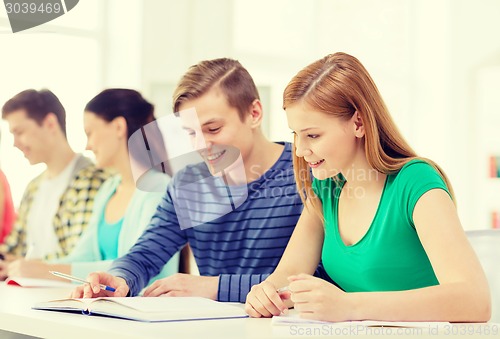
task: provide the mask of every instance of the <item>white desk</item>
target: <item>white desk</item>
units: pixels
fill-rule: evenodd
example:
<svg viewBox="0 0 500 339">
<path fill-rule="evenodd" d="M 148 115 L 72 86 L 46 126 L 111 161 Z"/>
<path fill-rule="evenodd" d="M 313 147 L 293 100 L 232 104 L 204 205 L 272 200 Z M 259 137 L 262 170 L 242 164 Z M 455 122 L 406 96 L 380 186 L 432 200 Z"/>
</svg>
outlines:
<svg viewBox="0 0 500 339">
<path fill-rule="evenodd" d="M 23 288 L 11 286 L 7 286 L 0 282 L 0 329 L 21 334 L 45 338 L 81 338 L 85 339 L 140 338 L 258 338 L 295 337 L 310 338 L 327 334 L 337 337 L 374 338 L 381 338 L 380 332 L 365 333 L 361 332 L 349 332 L 340 334 L 330 331 L 322 325 L 308 325 L 299 327 L 281 326 L 271 326 L 271 319 L 254 319 L 250 318 L 156 323 L 146 323 L 110 318 L 58 312 L 32 310 L 31 306 L 36 302 L 69 297 L 70 288 Z M 460 335 L 460 331 L 456 331 L 456 335 L 450 335 L 446 337 L 461 338 L 498 338 L 498 336 L 479 334 L 470 334 Z M 439 338 L 438 334 L 423 332 L 403 335 L 406 338 Z M 482 326 L 491 326 L 495 324 L 473 325 L 476 329 Z"/>
</svg>

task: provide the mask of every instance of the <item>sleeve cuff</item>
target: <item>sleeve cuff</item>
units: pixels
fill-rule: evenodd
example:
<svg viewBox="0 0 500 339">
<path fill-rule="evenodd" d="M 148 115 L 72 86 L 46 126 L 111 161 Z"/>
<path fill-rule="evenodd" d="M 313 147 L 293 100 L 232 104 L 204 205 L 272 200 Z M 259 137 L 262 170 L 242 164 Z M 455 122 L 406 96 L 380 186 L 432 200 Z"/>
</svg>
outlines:
<svg viewBox="0 0 500 339">
<path fill-rule="evenodd" d="M 108 273 L 120 278 L 124 279 L 126 283 L 129 288 L 129 293 L 128 291 L 127 297 L 133 296 L 137 296 L 138 295 L 140 291 L 132 279 L 124 272 L 120 270 L 116 269 L 113 269 L 108 271 Z"/>
<path fill-rule="evenodd" d="M 219 277 L 219 284 L 217 297 L 217 301 L 226 302 L 238 302 L 242 303 L 246 301 L 246 297 L 250 290 L 252 286 L 258 284 L 269 276 L 269 274 L 244 274 L 240 275 L 236 274 L 221 274 Z"/>
</svg>

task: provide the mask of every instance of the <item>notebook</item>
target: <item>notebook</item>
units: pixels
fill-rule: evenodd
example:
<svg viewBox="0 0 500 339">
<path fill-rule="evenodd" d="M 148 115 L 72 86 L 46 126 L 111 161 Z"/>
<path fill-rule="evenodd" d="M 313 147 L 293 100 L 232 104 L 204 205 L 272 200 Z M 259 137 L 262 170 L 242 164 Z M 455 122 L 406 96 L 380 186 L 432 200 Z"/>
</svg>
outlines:
<svg viewBox="0 0 500 339">
<path fill-rule="evenodd" d="M 18 277 L 9 277 L 5 280 L 5 284 L 7 285 L 23 287 L 66 287 L 71 288 L 75 286 L 72 283 L 55 280 L 43 279 L 28 278 Z"/>
<path fill-rule="evenodd" d="M 94 299 L 63 299 L 37 303 L 32 308 L 38 310 L 42 310 L 74 312 L 82 313 L 88 315 L 98 315 L 147 322 L 159 322 L 214 319 L 229 318 L 243 318 L 247 316 L 243 308 L 233 305 L 214 301 L 209 299 L 197 297 L 103 297 Z"/>
</svg>

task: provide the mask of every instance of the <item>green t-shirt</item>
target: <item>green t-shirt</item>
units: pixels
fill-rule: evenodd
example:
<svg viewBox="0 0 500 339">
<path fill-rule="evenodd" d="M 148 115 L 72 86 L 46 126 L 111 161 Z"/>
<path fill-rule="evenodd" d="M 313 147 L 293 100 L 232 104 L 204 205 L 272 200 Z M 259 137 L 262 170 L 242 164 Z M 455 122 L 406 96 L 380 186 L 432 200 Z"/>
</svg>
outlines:
<svg viewBox="0 0 500 339">
<path fill-rule="evenodd" d="M 325 235 L 322 253 L 322 262 L 327 273 L 339 286 L 347 292 L 378 291 L 393 291 L 415 289 L 439 284 L 432 267 L 416 232 L 413 221 L 413 210 L 419 198 L 429 190 L 439 188 L 449 192 L 442 178 L 432 166 L 420 160 L 415 160 L 408 163 L 397 173 L 387 177 L 376 214 L 366 234 L 355 244 L 346 247 L 338 232 L 338 198 L 342 189 L 344 182 L 337 183 L 331 178 L 324 180 L 313 180 L 313 189 L 322 202 L 325 221 Z"/>
</svg>

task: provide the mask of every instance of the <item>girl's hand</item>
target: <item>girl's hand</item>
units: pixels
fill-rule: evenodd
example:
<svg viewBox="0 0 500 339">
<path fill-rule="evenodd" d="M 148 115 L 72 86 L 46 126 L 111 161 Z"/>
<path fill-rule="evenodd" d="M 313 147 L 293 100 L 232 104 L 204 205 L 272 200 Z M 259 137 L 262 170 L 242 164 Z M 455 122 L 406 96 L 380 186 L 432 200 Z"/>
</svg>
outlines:
<svg viewBox="0 0 500 339">
<path fill-rule="evenodd" d="M 341 290 L 336 286 L 326 281 L 307 274 L 300 274 L 288 277 L 290 282 L 289 287 L 291 291 L 291 300 L 295 303 L 293 307 L 300 312 L 300 318 L 327 321 L 343 321 L 352 320 L 350 315 L 353 311 L 353 307 L 348 303 L 348 294 Z"/>
<path fill-rule="evenodd" d="M 282 296 L 285 300 L 289 295 L 285 293 L 281 295 L 277 293 L 277 288 L 271 283 L 265 280 L 259 284 L 252 287 L 246 299 L 245 310 L 248 315 L 252 317 L 267 317 L 276 316 L 287 312 L 288 308 L 283 301 Z"/>
</svg>

